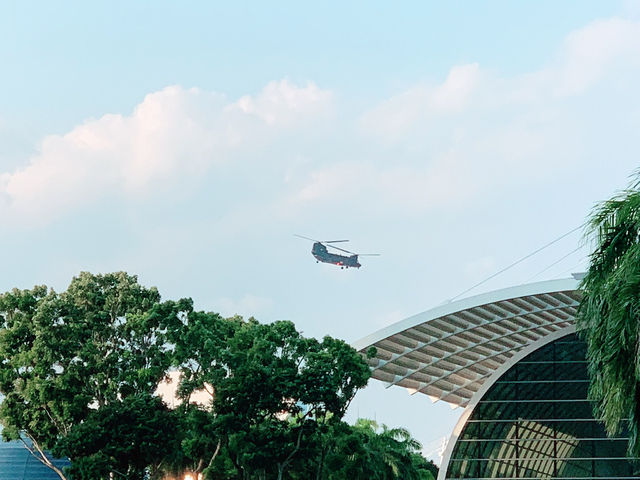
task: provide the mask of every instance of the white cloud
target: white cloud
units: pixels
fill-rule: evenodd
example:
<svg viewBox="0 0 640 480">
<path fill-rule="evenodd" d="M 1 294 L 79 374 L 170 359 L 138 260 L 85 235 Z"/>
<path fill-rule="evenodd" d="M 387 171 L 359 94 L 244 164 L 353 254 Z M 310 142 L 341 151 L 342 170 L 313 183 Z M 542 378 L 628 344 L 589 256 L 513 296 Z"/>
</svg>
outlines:
<svg viewBox="0 0 640 480">
<path fill-rule="evenodd" d="M 622 5 L 622 11 L 625 17 L 630 18 L 640 18 L 640 0 L 623 0 Z"/>
<path fill-rule="evenodd" d="M 417 134 L 428 137 L 443 122 L 459 121 L 472 118 L 480 128 L 493 121 L 499 116 L 509 121 L 508 115 L 516 116 L 544 108 L 552 108 L 559 98 L 583 94 L 605 78 L 620 77 L 638 70 L 640 66 L 640 22 L 617 18 L 613 18 L 594 22 L 568 35 L 550 64 L 530 73 L 512 77 L 500 78 L 487 71 L 483 71 L 477 63 L 452 67 L 446 79 L 440 85 L 417 85 L 382 102 L 362 115 L 361 124 L 364 131 L 384 140 L 394 142 L 405 142 L 408 135 Z"/>
<path fill-rule="evenodd" d="M 446 115 L 462 111 L 471 101 L 474 92 L 481 82 L 481 75 L 478 63 L 455 66 L 449 72 L 444 82 L 439 85 L 419 85 L 411 88 L 383 102 L 364 114 L 361 120 L 363 128 L 395 139 L 411 128 L 414 122 L 437 115 Z"/>
<path fill-rule="evenodd" d="M 637 82 L 631 81 L 640 75 L 640 22 L 616 18 L 594 22 L 568 35 L 549 64 L 529 73 L 507 77 L 500 77 L 473 64 L 454 66 L 442 83 L 434 85 L 417 85 L 386 99 L 363 113 L 359 121 L 360 132 L 371 145 L 377 146 L 377 161 L 359 162 L 349 161 L 313 169 L 291 197 L 291 204 L 327 203 L 368 197 L 368 204 L 402 206 L 404 211 L 417 211 L 440 206 L 460 203 L 483 193 L 491 193 L 499 186 L 502 191 L 517 190 L 518 186 L 550 178 L 577 169 L 588 153 L 593 133 L 602 134 L 610 125 L 601 102 L 603 98 L 629 100 L 627 108 L 633 108 L 633 99 L 638 97 Z M 632 119 L 640 116 L 628 110 Z"/>
<path fill-rule="evenodd" d="M 301 208 L 318 203 L 329 203 L 341 205 L 364 197 L 370 199 L 365 203 L 368 209 L 382 210 L 399 208 L 406 212 L 411 213 L 436 206 L 460 204 L 475 192 L 474 181 L 465 174 L 465 169 L 455 151 L 444 152 L 440 158 L 421 166 L 399 165 L 377 166 L 371 163 L 359 162 L 350 162 L 334 165 L 310 172 L 300 188 L 288 198 L 289 208 Z"/>
<path fill-rule="evenodd" d="M 255 178 L 260 180 L 232 186 L 252 189 L 245 206 L 235 205 L 231 218 L 243 207 L 249 214 L 241 215 L 243 223 L 268 214 L 289 214 L 313 205 L 344 208 L 363 206 L 413 213 L 444 206 L 460 206 L 472 199 L 500 188 L 517 189 L 519 184 L 541 180 L 579 166 L 590 139 L 584 137 L 599 129 L 597 114 L 589 118 L 590 102 L 603 97 L 589 94 L 596 88 L 608 89 L 610 94 L 636 96 L 636 85 L 628 79 L 640 72 L 640 22 L 614 18 L 594 22 L 568 35 L 549 64 L 526 74 L 501 77 L 473 63 L 452 67 L 440 84 L 422 83 L 378 103 L 357 117 L 346 115 L 328 131 L 316 127 L 333 103 L 332 94 L 311 83 L 300 87 L 285 80 L 269 83 L 258 93 L 231 101 L 216 93 L 173 86 L 147 95 L 130 115 L 112 114 L 88 121 L 64 135 L 46 136 L 37 152 L 22 169 L 0 172 L 0 218 L 20 217 L 33 223 L 102 199 L 127 198 L 144 199 L 185 185 L 184 191 L 196 191 L 202 178 L 215 176 L 213 167 L 237 166 L 227 178 Z M 307 141 L 311 131 L 323 137 L 317 145 Z M 270 149 L 278 138 L 285 141 Z"/>
<path fill-rule="evenodd" d="M 302 88 L 284 80 L 270 83 L 257 95 L 243 97 L 235 102 L 229 102 L 219 94 L 174 86 L 149 94 L 129 115 L 109 114 L 97 119 L 89 120 L 63 135 L 50 135 L 43 140 L 38 153 L 28 160 L 28 165 L 11 172 L 0 172 L 0 217 L 15 216 L 29 222 L 37 222 L 84 205 L 91 204 L 101 197 L 113 198 L 120 195 L 141 196 L 165 191 L 185 179 L 196 179 L 211 167 L 226 162 L 230 153 L 252 149 L 285 131 L 299 128 L 307 120 L 316 118 L 328 109 L 332 94 L 310 83 Z"/>
<path fill-rule="evenodd" d="M 444 83 L 433 90 L 431 99 L 431 103 L 434 109 L 444 111 L 460 111 L 467 105 L 473 91 L 478 85 L 480 78 L 479 66 L 476 62 L 472 64 L 457 66 L 451 69 Z"/>
<path fill-rule="evenodd" d="M 640 23 L 622 18 L 613 18 L 594 22 L 579 30 L 572 32 L 566 39 L 559 55 L 558 64 L 552 67 L 550 76 L 552 80 L 557 83 L 557 92 L 561 95 L 571 95 L 583 93 L 606 75 L 611 70 L 627 70 L 631 68 L 637 68 L 640 64 Z"/>
<path fill-rule="evenodd" d="M 270 82 L 258 96 L 244 96 L 227 109 L 232 110 L 239 110 L 246 114 L 255 115 L 271 126 L 287 126 L 297 121 L 301 116 L 312 115 L 319 113 L 326 108 L 327 103 L 331 100 L 331 94 L 326 90 L 322 90 L 312 83 L 307 84 L 306 88 L 299 88 L 291 85 L 288 81 L 284 80 L 279 82 Z"/>
</svg>

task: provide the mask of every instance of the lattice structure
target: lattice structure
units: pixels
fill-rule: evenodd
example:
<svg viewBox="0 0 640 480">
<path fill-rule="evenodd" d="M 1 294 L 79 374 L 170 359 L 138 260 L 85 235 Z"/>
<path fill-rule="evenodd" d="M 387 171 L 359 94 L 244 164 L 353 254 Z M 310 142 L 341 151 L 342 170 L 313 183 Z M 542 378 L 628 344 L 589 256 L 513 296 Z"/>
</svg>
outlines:
<svg viewBox="0 0 640 480">
<path fill-rule="evenodd" d="M 565 279 L 523 285 L 476 296 L 443 305 L 392 325 L 356 342 L 355 348 L 364 353 L 375 346 L 377 355 L 369 361 L 373 378 L 386 382 L 390 386 L 396 385 L 408 388 L 411 393 L 424 393 L 434 400 L 442 400 L 457 406 L 466 406 L 473 395 L 490 375 L 518 351 L 545 336 L 573 324 L 580 297 L 577 280 Z"/>
</svg>

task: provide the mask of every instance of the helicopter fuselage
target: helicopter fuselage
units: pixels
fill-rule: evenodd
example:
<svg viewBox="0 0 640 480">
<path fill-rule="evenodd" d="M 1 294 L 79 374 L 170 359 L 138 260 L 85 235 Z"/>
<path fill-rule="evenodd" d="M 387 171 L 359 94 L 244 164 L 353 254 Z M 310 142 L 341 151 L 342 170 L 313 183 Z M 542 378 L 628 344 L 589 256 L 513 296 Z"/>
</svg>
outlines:
<svg viewBox="0 0 640 480">
<path fill-rule="evenodd" d="M 346 256 L 332 253 L 327 250 L 326 246 L 319 242 L 314 242 L 311 252 L 318 262 L 328 263 L 336 265 L 342 268 L 359 268 L 362 266 L 358 261 L 358 256 L 357 254 Z"/>
</svg>

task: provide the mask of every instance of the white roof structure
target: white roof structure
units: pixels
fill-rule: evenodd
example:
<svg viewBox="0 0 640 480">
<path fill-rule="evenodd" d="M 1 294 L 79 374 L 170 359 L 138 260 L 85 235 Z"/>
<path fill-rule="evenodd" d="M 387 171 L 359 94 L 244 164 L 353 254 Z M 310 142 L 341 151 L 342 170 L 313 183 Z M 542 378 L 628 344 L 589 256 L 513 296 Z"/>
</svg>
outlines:
<svg viewBox="0 0 640 480">
<path fill-rule="evenodd" d="M 356 349 L 365 354 L 372 346 L 376 348 L 376 356 L 368 360 L 374 378 L 386 382 L 388 386 L 398 385 L 408 388 L 411 393 L 424 393 L 434 401 L 443 400 L 455 406 L 464 407 L 492 373 L 521 349 L 554 332 L 573 325 L 580 298 L 577 279 L 563 279 L 528 284 L 495 291 L 448 303 L 398 322 L 364 338 L 354 344 Z"/>
</svg>

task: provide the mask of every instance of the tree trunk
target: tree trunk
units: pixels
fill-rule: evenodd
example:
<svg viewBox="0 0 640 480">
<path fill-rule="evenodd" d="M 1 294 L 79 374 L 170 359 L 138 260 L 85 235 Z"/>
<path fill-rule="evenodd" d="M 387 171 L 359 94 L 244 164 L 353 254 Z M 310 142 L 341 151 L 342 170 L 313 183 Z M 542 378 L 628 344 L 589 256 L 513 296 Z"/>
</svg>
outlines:
<svg viewBox="0 0 640 480">
<path fill-rule="evenodd" d="M 25 448 L 37 459 L 43 464 L 55 472 L 59 476 L 61 480 L 68 480 L 64 474 L 61 469 L 54 465 L 47 457 L 44 452 L 34 438 L 27 434 L 32 443 L 32 447 L 29 447 L 27 443 L 21 438 L 21 440 Z"/>
<path fill-rule="evenodd" d="M 220 451 L 221 445 L 221 440 L 218 440 L 218 442 L 215 450 L 207 466 L 207 468 L 210 468 L 215 460 L 217 456 Z M 201 473 L 202 470 L 197 470 L 197 473 Z"/>
<path fill-rule="evenodd" d="M 318 463 L 318 467 L 316 470 L 316 480 L 321 480 L 323 471 L 324 463 L 326 455 L 326 450 L 325 448 L 321 448 L 320 458 Z"/>
<path fill-rule="evenodd" d="M 282 463 L 277 463 L 278 471 L 278 480 L 282 480 L 284 471 L 286 467 L 290 464 L 294 456 L 298 451 L 300 447 L 301 443 L 302 435 L 304 427 L 304 420 L 301 425 L 299 430 L 295 447 L 293 450 Z"/>
</svg>

